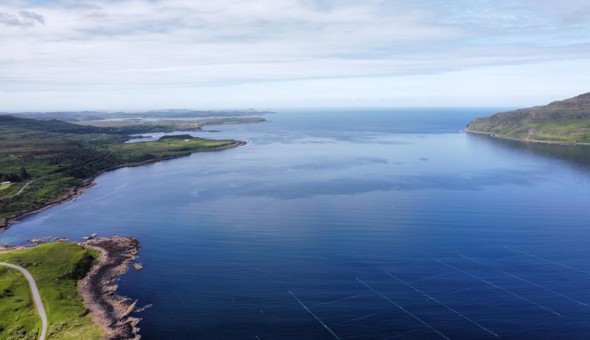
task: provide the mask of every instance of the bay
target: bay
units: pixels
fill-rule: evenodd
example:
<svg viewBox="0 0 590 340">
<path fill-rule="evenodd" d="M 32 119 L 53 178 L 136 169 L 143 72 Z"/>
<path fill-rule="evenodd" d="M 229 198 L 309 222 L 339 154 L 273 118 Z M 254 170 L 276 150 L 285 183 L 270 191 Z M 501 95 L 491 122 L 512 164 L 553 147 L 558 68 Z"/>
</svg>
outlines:
<svg viewBox="0 0 590 340">
<path fill-rule="evenodd" d="M 142 271 L 126 273 L 120 281 L 120 293 L 151 307 L 138 314 L 144 339 L 316 339 L 565 338 L 590 337 L 590 262 L 590 149 L 506 141 L 460 132 L 472 118 L 492 114 L 500 109 L 336 109 L 332 110 L 293 110 L 266 116 L 270 122 L 253 125 L 218 126 L 219 133 L 194 132 L 195 137 L 248 139 L 248 146 L 221 152 L 204 153 L 141 167 L 120 169 L 100 176 L 83 196 L 27 218 L 0 234 L 0 244 L 23 244 L 29 239 L 50 236 L 65 236 L 73 240 L 97 231 L 100 236 L 131 235 L 140 239 Z"/>
</svg>

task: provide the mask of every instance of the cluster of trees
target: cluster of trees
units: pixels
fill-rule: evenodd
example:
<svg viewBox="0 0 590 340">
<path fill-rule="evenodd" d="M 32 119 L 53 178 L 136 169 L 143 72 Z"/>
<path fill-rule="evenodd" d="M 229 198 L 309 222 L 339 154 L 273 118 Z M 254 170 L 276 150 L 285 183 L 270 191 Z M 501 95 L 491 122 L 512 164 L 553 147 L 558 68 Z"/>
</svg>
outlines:
<svg viewBox="0 0 590 340">
<path fill-rule="evenodd" d="M 0 173 L 0 182 L 10 181 L 11 182 L 20 182 L 27 179 L 31 178 L 27 171 L 24 167 L 21 167 L 19 173 L 8 173 L 4 174 Z"/>
<path fill-rule="evenodd" d="M 83 278 L 89 272 L 95 261 L 95 259 L 89 252 L 85 252 L 82 258 L 75 264 L 73 268 L 69 273 L 65 275 L 65 278 L 70 278 L 75 280 L 79 280 Z"/>
</svg>

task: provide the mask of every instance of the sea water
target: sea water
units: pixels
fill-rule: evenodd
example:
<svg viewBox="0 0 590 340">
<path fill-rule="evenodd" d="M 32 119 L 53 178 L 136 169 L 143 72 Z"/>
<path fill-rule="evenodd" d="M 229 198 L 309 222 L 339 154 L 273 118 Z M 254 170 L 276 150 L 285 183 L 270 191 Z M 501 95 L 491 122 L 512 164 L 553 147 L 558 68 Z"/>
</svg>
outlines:
<svg viewBox="0 0 590 340">
<path fill-rule="evenodd" d="M 101 236 L 131 235 L 140 239 L 142 271 L 130 271 L 121 278 L 119 292 L 149 307 L 135 315 L 141 318 L 141 335 L 146 339 L 330 339 L 590 338 L 590 152 L 589 148 L 519 143 L 463 133 L 461 129 L 473 118 L 494 113 L 497 109 L 349 109 L 345 110 L 291 110 L 265 116 L 270 122 L 251 125 L 215 126 L 216 133 L 194 131 L 195 137 L 247 139 L 249 145 L 220 152 L 199 153 L 185 158 L 105 173 L 82 197 L 29 217 L 0 234 L 0 244 L 19 244 L 33 238 L 65 236 L 73 240 L 95 232 Z"/>
</svg>

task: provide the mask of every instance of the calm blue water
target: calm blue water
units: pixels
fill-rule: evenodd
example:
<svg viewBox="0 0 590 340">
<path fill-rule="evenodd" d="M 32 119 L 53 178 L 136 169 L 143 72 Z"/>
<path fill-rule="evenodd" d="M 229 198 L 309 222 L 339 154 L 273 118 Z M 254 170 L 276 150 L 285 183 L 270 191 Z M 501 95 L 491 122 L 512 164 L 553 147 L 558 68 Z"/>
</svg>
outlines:
<svg viewBox="0 0 590 340">
<path fill-rule="evenodd" d="M 197 154 L 190 157 L 136 168 L 120 169 L 97 178 L 97 185 L 75 200 L 26 219 L 0 235 L 0 244 L 17 243 L 45 236 L 68 236 L 73 240 L 96 231 L 103 236 L 117 234 L 138 236 L 142 249 L 139 260 L 145 269 L 124 275 L 120 283 L 120 292 L 152 307 L 138 314 L 144 339 L 333 339 L 590 338 L 590 149 L 519 144 L 459 132 L 473 117 L 491 114 L 497 110 L 453 110 L 343 110 L 286 112 L 268 116 L 271 123 L 216 127 L 221 133 L 195 133 L 201 136 L 250 140 L 249 146 L 222 152 Z"/>
</svg>

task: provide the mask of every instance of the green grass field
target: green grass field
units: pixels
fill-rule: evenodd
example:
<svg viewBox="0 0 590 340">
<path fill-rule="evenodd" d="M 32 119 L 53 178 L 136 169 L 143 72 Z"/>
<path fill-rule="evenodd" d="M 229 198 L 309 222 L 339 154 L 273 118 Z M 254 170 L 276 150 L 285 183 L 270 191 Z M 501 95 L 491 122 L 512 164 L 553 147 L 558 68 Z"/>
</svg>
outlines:
<svg viewBox="0 0 590 340">
<path fill-rule="evenodd" d="M 2 316 L 0 320 L 0 339 L 36 339 L 37 333 L 41 326 L 41 322 L 34 309 L 26 279 L 21 273 L 16 270 L 4 267 L 0 267 L 0 315 Z"/>
<path fill-rule="evenodd" d="M 97 256 L 96 250 L 85 249 L 73 243 L 63 242 L 53 242 L 22 250 L 16 250 L 5 252 L 0 252 L 0 261 L 19 265 L 25 268 L 32 274 L 36 281 L 46 310 L 49 324 L 48 333 L 48 339 L 100 339 L 101 331 L 93 322 L 85 307 L 76 287 L 77 281 L 87 270 Z M 22 274 L 13 269 L 0 267 L 0 340 L 7 339 L 36 339 L 41 326 L 41 321 L 36 313 L 27 282 Z"/>
<path fill-rule="evenodd" d="M 0 191 L 2 191 L 7 189 L 13 184 L 0 184 Z"/>
</svg>

